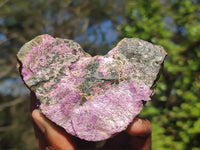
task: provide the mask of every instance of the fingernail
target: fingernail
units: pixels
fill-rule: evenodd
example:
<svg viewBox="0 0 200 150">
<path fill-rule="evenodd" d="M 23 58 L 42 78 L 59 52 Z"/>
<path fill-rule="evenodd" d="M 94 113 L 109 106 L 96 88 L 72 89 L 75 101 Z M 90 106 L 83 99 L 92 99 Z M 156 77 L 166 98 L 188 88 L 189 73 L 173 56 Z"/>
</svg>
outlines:
<svg viewBox="0 0 200 150">
<path fill-rule="evenodd" d="M 135 118 L 134 122 L 132 126 L 137 126 L 142 124 L 142 119 L 138 118 Z"/>
<path fill-rule="evenodd" d="M 142 124 L 142 119 L 138 118 L 137 122 L 138 124 Z"/>
</svg>

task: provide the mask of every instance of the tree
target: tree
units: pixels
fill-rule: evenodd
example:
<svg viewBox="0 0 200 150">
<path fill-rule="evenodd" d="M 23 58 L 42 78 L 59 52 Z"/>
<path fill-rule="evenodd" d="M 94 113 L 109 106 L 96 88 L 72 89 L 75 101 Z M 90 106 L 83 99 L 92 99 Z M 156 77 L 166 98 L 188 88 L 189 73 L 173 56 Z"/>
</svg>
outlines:
<svg viewBox="0 0 200 150">
<path fill-rule="evenodd" d="M 95 54 L 106 53 L 107 50 L 117 38 L 116 26 L 115 23 L 120 21 L 118 18 L 123 11 L 123 7 L 118 7 L 123 4 L 123 1 L 117 0 L 83 0 L 58 0 L 60 1 L 52 0 L 17 0 L 13 1 L 9 0 L 1 0 L 0 3 L 0 69 L 1 67 L 0 76 L 0 149 L 35 149 L 36 143 L 34 140 L 34 135 L 29 116 L 29 93 L 28 91 L 21 81 L 16 69 L 16 54 L 22 45 L 32 39 L 36 36 L 47 33 L 55 37 L 67 38 L 77 40 L 89 53 Z M 97 47 L 98 47 L 101 51 L 97 51 Z M 108 40 L 109 37 L 115 37 Z M 102 23 L 106 24 L 106 27 Z"/>
<path fill-rule="evenodd" d="M 156 44 L 162 45 L 167 52 L 168 56 L 165 63 L 163 72 L 157 86 L 156 96 L 153 97 L 153 101 L 151 103 L 147 103 L 147 107 L 143 111 L 143 116 L 148 118 L 152 121 L 153 127 L 153 149 L 166 150 L 174 149 L 181 150 L 190 150 L 188 149 L 196 150 L 200 148 L 200 144 L 198 139 L 200 139 L 200 132 L 199 128 L 200 124 L 200 103 L 199 99 L 200 95 L 200 38 L 200 14 L 199 1 L 178 0 L 168 1 L 164 0 L 146 1 L 134 1 L 128 0 L 126 4 L 125 13 L 127 22 L 119 27 L 123 36 L 130 37 L 138 37 Z"/>
</svg>

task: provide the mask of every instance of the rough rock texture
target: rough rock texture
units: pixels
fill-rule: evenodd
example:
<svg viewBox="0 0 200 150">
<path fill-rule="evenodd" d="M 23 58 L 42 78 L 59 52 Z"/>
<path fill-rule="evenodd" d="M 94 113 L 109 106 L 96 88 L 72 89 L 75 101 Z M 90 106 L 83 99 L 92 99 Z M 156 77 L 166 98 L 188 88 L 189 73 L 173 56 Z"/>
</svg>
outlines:
<svg viewBox="0 0 200 150">
<path fill-rule="evenodd" d="M 41 112 L 54 122 L 65 129 L 69 133 L 83 139 L 90 141 L 98 141 L 106 139 L 110 137 L 115 133 L 123 131 L 140 111 L 143 106 L 143 101 L 149 101 L 154 93 L 155 82 L 157 78 L 166 54 L 165 50 L 160 46 L 154 45 L 148 42 L 135 38 L 125 38 L 119 42 L 117 46 L 110 51 L 104 56 L 98 56 L 92 57 L 84 51 L 79 44 L 71 40 L 66 39 L 54 38 L 48 35 L 41 35 L 26 43 L 20 50 L 17 55 L 20 65 L 20 72 L 24 82 L 31 90 L 35 92 L 37 98 L 41 103 L 40 108 Z"/>
</svg>

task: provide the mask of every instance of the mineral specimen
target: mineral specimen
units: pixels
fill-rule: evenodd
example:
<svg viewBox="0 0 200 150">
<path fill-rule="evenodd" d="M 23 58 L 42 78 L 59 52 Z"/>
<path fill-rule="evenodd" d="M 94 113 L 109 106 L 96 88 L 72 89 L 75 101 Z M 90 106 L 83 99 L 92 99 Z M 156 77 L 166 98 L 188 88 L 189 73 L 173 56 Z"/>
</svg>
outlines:
<svg viewBox="0 0 200 150">
<path fill-rule="evenodd" d="M 104 56 L 98 56 L 92 57 L 84 51 L 79 44 L 71 40 L 66 39 L 54 38 L 49 35 L 42 35 L 35 38 L 23 46 L 17 54 L 18 60 L 21 65 L 19 71 L 24 82 L 30 90 L 34 92 L 41 104 L 39 108 L 44 115 L 57 124 L 65 129 L 69 133 L 82 139 L 90 141 L 98 141 L 106 139 L 110 137 L 114 134 L 125 130 L 129 123 L 133 121 L 134 117 L 138 115 L 143 106 L 143 101 L 149 101 L 154 93 L 156 81 L 164 60 L 166 53 L 162 47 L 150 43 L 136 38 L 125 38 L 119 42 L 117 46 L 110 51 Z"/>
</svg>

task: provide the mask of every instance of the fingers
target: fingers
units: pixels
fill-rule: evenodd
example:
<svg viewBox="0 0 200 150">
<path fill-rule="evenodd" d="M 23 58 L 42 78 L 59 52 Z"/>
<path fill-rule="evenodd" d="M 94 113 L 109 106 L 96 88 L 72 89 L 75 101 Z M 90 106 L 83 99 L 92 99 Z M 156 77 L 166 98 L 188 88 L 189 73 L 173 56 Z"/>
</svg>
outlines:
<svg viewBox="0 0 200 150">
<path fill-rule="evenodd" d="M 128 134 L 131 135 L 131 140 L 130 144 L 132 149 L 137 150 L 150 150 L 151 148 L 151 131 L 152 131 L 150 122 L 149 121 L 145 119 L 135 118 L 134 120 L 129 126 L 126 131 L 127 131 Z"/>
<path fill-rule="evenodd" d="M 47 150 L 47 147 L 52 150 L 75 150 L 75 148 L 66 132 L 64 130 L 53 123 L 51 122 L 46 118 L 36 109 L 32 111 L 32 117 L 37 126 L 40 130 L 34 130 L 37 132 L 36 135 L 38 146 L 38 150 L 43 150 L 46 148 Z"/>
</svg>

